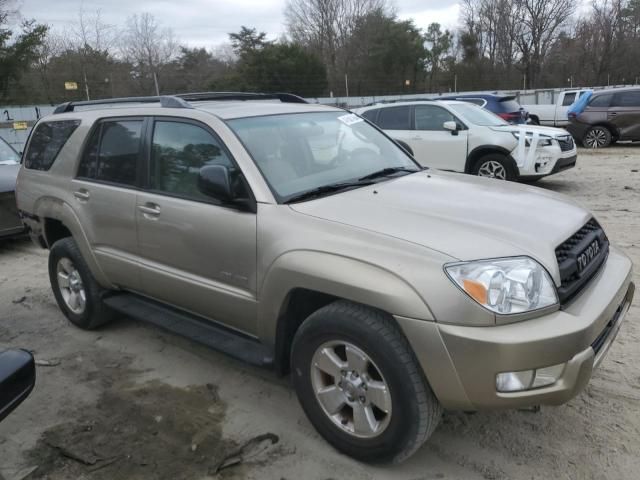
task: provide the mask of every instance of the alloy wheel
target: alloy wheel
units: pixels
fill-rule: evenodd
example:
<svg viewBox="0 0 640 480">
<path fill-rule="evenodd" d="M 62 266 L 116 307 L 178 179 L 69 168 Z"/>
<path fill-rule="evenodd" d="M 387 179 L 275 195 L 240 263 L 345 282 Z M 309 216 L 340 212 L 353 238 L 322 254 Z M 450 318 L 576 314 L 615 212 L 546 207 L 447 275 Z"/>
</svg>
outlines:
<svg viewBox="0 0 640 480">
<path fill-rule="evenodd" d="M 507 174 L 505 167 L 499 162 L 492 160 L 488 160 L 482 164 L 478 170 L 478 176 L 503 180 L 506 180 Z"/>
<path fill-rule="evenodd" d="M 584 141 L 587 147 L 592 148 L 600 148 L 604 147 L 607 143 L 607 133 L 603 129 L 599 128 L 591 128 L 587 133 L 585 137 Z"/>
<path fill-rule="evenodd" d="M 69 258 L 64 257 L 58 261 L 56 269 L 58 287 L 65 303 L 69 310 L 75 314 L 80 315 L 85 311 L 87 297 L 83 282 L 79 272 Z"/>
<path fill-rule="evenodd" d="M 322 409 L 335 425 L 348 434 L 361 438 L 373 438 L 381 434 L 389 424 L 392 412 L 392 403 L 389 388 L 380 370 L 366 353 L 351 343 L 344 341 L 333 341 L 321 345 L 313 355 L 311 365 L 311 381 L 316 398 Z"/>
</svg>

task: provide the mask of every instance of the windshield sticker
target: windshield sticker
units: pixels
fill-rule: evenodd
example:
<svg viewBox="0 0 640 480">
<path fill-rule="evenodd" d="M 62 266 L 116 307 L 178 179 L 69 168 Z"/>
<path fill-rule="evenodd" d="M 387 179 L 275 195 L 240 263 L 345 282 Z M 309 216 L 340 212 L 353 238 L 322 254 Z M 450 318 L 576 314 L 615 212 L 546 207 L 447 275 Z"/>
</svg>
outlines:
<svg viewBox="0 0 640 480">
<path fill-rule="evenodd" d="M 346 125 L 349 126 L 363 121 L 363 119 L 358 116 L 354 114 L 349 114 L 341 116 L 337 118 Z"/>
</svg>

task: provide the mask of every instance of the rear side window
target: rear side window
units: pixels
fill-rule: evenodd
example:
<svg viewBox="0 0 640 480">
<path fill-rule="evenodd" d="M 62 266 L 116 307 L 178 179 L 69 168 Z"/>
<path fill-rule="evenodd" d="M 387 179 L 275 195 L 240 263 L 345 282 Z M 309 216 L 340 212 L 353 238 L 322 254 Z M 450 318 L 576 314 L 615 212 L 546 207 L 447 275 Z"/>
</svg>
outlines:
<svg viewBox="0 0 640 480">
<path fill-rule="evenodd" d="M 569 106 L 573 104 L 575 100 L 576 96 L 576 92 L 571 92 L 573 93 L 569 93 L 565 94 L 563 99 L 562 106 Z"/>
<path fill-rule="evenodd" d="M 598 95 L 596 96 L 594 95 L 588 105 L 588 106 L 593 107 L 607 107 L 610 105 L 613 95 L 611 94 L 604 94 L 602 95 Z"/>
<path fill-rule="evenodd" d="M 102 122 L 94 131 L 85 149 L 84 155 L 78 170 L 77 177 L 94 179 L 106 182 L 132 186 L 136 184 L 141 144 L 141 136 L 143 120 L 119 120 Z"/>
<path fill-rule="evenodd" d="M 640 107 L 640 91 L 629 91 L 625 92 L 620 92 L 616 93 L 613 99 L 612 106 L 623 107 Z"/>
<path fill-rule="evenodd" d="M 72 134 L 80 124 L 80 120 L 63 120 L 61 121 L 43 122 L 38 125 L 32 135 L 25 157 L 24 163 L 26 168 L 45 171 L 50 169 L 62 148 Z"/>
<path fill-rule="evenodd" d="M 399 107 L 392 107 L 380 109 L 380 112 L 378 118 L 378 126 L 383 129 L 394 130 L 411 130 L 410 121 L 410 106 L 401 106 Z"/>
</svg>

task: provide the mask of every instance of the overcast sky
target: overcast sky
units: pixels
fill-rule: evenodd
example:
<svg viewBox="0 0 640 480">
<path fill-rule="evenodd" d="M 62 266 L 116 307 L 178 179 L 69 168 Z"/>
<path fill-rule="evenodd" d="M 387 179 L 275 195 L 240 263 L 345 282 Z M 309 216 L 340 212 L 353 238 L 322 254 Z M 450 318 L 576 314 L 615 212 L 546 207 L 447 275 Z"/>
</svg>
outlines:
<svg viewBox="0 0 640 480">
<path fill-rule="evenodd" d="M 81 6 L 88 15 L 100 9 L 104 22 L 119 27 L 123 26 L 126 18 L 132 14 L 146 12 L 153 14 L 162 25 L 171 28 L 182 43 L 194 46 L 213 47 L 227 41 L 228 33 L 238 31 L 242 24 L 266 32 L 272 40 L 285 32 L 283 11 L 286 0 L 27 0 L 19 0 L 20 11 L 24 18 L 35 18 L 38 22 L 49 24 L 59 31 L 67 28 L 76 20 Z M 429 23 L 438 22 L 449 28 L 455 27 L 458 17 L 458 7 L 457 0 L 393 0 L 399 17 L 403 19 L 413 18 L 417 26 L 425 29 Z"/>
</svg>

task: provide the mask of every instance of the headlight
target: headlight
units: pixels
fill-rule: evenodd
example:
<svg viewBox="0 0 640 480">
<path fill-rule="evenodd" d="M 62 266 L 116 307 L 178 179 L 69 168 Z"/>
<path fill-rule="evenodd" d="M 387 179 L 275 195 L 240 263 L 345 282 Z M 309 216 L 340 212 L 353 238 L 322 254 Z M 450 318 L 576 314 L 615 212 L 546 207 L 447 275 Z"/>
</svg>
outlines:
<svg viewBox="0 0 640 480">
<path fill-rule="evenodd" d="M 515 258 L 484 260 L 445 265 L 445 271 L 454 282 L 468 295 L 485 308 L 499 314 L 511 314 L 531 311 L 554 305 L 558 303 L 557 293 L 552 281 L 545 269 L 530 257 L 513 257 Z"/>
<path fill-rule="evenodd" d="M 544 135 L 539 135 L 538 140 L 538 146 L 552 146 L 552 138 L 548 136 Z M 525 144 L 528 148 L 533 140 L 533 132 L 527 132 L 524 134 L 525 140 Z M 512 134 L 518 141 L 521 136 L 521 132 L 512 132 Z"/>
</svg>

